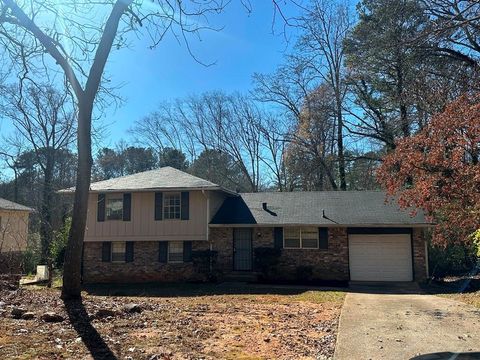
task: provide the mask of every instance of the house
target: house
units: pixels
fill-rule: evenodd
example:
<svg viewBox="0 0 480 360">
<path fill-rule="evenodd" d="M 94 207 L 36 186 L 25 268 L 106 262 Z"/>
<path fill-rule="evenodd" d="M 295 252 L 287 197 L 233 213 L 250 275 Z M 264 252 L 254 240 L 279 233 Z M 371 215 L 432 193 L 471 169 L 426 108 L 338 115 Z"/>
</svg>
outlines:
<svg viewBox="0 0 480 360">
<path fill-rule="evenodd" d="M 193 258 L 198 253 L 215 253 L 215 259 L 210 261 L 210 269 L 223 276 L 235 273 L 247 273 L 257 271 L 255 264 L 262 261 L 259 249 L 276 249 L 275 273 L 277 277 L 293 281 L 302 275 L 315 280 L 360 281 L 421 281 L 427 277 L 427 249 L 423 234 L 425 228 L 431 226 L 420 212 L 412 216 L 408 211 L 400 210 L 395 203 L 386 202 L 385 194 L 379 191 L 235 193 L 210 182 L 169 167 L 113 179 L 91 183 L 83 256 L 83 279 L 84 283 L 105 282 L 188 281 L 201 280 L 202 274 Z"/>
<path fill-rule="evenodd" d="M 10 272 L 20 270 L 21 266 L 22 253 L 26 250 L 27 246 L 29 215 L 34 209 L 0 198 L 0 272 Z"/>
</svg>

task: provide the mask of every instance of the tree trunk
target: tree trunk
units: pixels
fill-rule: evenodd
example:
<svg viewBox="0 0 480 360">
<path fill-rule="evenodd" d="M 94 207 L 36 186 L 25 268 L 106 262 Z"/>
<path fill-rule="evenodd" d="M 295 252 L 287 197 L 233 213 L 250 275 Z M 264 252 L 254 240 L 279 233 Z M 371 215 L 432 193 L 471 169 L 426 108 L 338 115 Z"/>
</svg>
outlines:
<svg viewBox="0 0 480 360">
<path fill-rule="evenodd" d="M 335 91 L 337 119 L 337 137 L 338 157 L 339 169 L 340 185 L 340 189 L 344 191 L 347 189 L 346 181 L 345 160 L 344 152 L 343 135 L 343 122 L 342 107 L 342 103 L 340 95 L 340 89 L 337 88 Z M 339 82 L 339 78 L 338 80 L 337 85 Z"/>
<path fill-rule="evenodd" d="M 75 197 L 71 227 L 68 240 L 68 245 L 66 249 L 63 276 L 62 299 L 81 298 L 81 267 L 83 242 L 86 224 L 89 190 L 90 185 L 92 160 L 91 147 L 91 119 L 92 115 L 93 101 L 85 101 L 83 98 L 79 103 L 77 139 L 78 153 L 78 161 L 76 185 Z"/>
<path fill-rule="evenodd" d="M 46 156 L 46 161 L 44 169 L 44 178 L 42 200 L 41 218 L 42 220 L 40 225 L 41 245 L 41 263 L 48 265 L 48 285 L 50 288 L 52 281 L 52 271 L 53 269 L 50 256 L 50 248 L 53 236 L 51 223 L 52 217 L 53 191 L 52 184 L 53 178 L 55 149 L 50 148 L 45 148 Z"/>
</svg>

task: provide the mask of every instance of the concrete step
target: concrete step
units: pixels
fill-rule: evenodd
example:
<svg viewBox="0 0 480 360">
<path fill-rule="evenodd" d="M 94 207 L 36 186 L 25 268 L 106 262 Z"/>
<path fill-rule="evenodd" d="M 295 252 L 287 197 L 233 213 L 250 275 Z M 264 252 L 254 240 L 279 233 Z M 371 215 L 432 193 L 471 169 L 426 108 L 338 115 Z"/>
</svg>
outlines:
<svg viewBox="0 0 480 360">
<path fill-rule="evenodd" d="M 249 272 L 236 271 L 228 273 L 224 276 L 224 280 L 226 281 L 233 282 L 256 282 L 258 279 L 258 273 L 254 272 Z"/>
</svg>

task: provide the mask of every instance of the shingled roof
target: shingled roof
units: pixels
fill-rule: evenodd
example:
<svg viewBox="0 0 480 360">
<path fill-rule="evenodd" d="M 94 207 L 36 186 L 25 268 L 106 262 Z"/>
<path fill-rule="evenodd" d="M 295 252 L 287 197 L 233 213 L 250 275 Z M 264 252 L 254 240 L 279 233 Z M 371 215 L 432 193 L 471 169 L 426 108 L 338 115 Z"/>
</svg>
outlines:
<svg viewBox="0 0 480 360">
<path fill-rule="evenodd" d="M 236 197 L 227 198 L 210 223 L 214 225 L 305 225 L 328 226 L 399 226 L 429 225 L 421 210 L 412 216 L 411 211 L 401 210 L 396 202 L 392 201 L 386 203 L 386 193 L 379 191 L 328 191 L 324 192 L 277 192 L 255 193 L 243 193 Z M 265 202 L 265 209 L 262 207 Z"/>
<path fill-rule="evenodd" d="M 229 191 L 216 184 L 168 166 L 157 169 L 120 177 L 97 182 L 91 183 L 89 191 L 96 192 L 135 191 L 162 190 L 181 190 L 185 189 L 192 190 L 218 190 Z M 69 188 L 58 192 L 65 193 L 74 192 L 76 188 Z"/>
<path fill-rule="evenodd" d="M 14 202 L 1 198 L 0 199 L 0 210 L 17 211 L 27 211 L 31 212 L 34 210 L 31 208 Z"/>
</svg>

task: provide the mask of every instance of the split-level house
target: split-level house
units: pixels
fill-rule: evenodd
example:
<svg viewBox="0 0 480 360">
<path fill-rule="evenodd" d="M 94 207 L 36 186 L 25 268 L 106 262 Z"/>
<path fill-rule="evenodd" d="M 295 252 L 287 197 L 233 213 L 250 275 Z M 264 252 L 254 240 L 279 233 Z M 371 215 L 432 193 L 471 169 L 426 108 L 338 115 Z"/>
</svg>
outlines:
<svg viewBox="0 0 480 360">
<path fill-rule="evenodd" d="M 256 256 L 261 256 L 258 248 L 277 249 L 276 276 L 287 280 L 295 280 L 299 274 L 307 272 L 309 278 L 317 280 L 358 281 L 422 281 L 428 276 L 427 247 L 423 235 L 424 229 L 430 225 L 419 211 L 413 216 L 410 211 L 400 210 L 395 202 L 386 202 L 385 192 L 375 191 L 280 192 L 235 193 L 220 186 L 170 167 L 92 183 L 90 192 L 83 256 L 83 279 L 84 283 L 105 282 L 123 282 L 190 281 L 201 280 L 202 275 L 192 260 L 194 254 L 207 249 L 216 254 L 215 261 L 211 265 L 220 276 L 242 273 L 255 273 Z"/>
<path fill-rule="evenodd" d="M 33 209 L 17 203 L 1 198 L 0 199 L 0 272 L 15 272 L 20 270 L 21 264 L 21 258 L 23 253 L 26 249 L 27 245 L 29 222 L 29 216 Z"/>
</svg>

